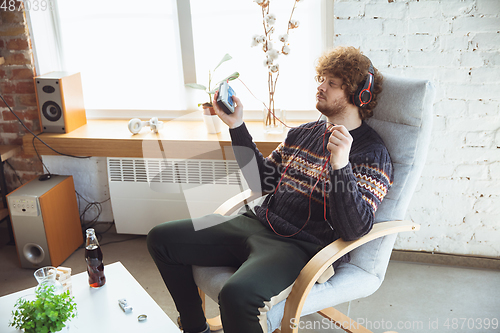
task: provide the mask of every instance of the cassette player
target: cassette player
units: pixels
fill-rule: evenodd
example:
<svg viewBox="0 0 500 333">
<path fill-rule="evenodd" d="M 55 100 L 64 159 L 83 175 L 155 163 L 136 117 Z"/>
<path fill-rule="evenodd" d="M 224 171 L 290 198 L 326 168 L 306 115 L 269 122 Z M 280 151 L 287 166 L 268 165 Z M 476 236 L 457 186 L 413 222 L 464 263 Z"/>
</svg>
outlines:
<svg viewBox="0 0 500 333">
<path fill-rule="evenodd" d="M 225 113 L 230 115 L 230 114 L 234 113 L 234 104 L 232 96 L 236 94 L 235 93 L 234 91 L 229 85 L 229 84 L 225 81 L 220 84 L 219 88 L 219 92 L 217 100 L 218 105 Z"/>
</svg>

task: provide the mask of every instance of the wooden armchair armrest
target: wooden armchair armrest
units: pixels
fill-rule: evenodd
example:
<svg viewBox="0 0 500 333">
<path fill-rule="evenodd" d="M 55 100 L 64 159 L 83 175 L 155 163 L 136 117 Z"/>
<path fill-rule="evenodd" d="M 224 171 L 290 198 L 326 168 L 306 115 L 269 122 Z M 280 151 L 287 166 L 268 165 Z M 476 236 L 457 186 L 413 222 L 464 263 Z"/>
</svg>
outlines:
<svg viewBox="0 0 500 333">
<path fill-rule="evenodd" d="M 286 301 L 282 323 L 292 323 L 291 319 L 295 318 L 294 322 L 298 322 L 304 304 L 308 294 L 318 279 L 330 265 L 344 255 L 356 248 L 374 239 L 391 234 L 407 231 L 419 230 L 421 226 L 410 221 L 390 221 L 384 222 L 376 223 L 368 234 L 356 240 L 347 242 L 341 239 L 336 240 L 328 245 L 315 255 L 304 267 L 296 280 L 291 292 Z M 282 325 L 281 333 L 298 333 L 298 327 L 293 328 L 288 325 Z"/>
<path fill-rule="evenodd" d="M 238 210 L 246 204 L 256 199 L 265 195 L 265 193 L 252 191 L 251 189 L 248 189 L 232 197 L 225 202 L 216 209 L 214 213 L 219 214 L 224 216 L 228 216 Z"/>
</svg>

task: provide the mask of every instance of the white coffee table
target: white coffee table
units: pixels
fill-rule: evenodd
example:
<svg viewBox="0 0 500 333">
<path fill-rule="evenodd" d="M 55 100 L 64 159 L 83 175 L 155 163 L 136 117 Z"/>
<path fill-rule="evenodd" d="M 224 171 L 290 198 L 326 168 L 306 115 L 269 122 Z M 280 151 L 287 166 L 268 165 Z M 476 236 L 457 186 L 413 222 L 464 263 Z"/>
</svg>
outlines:
<svg viewBox="0 0 500 333">
<path fill-rule="evenodd" d="M 152 332 L 179 333 L 179 329 L 119 261 L 105 266 L 106 284 L 100 289 L 91 289 L 88 284 L 88 277 L 86 272 L 71 276 L 72 281 L 73 295 L 77 304 L 78 316 L 69 322 L 69 332 L 117 333 L 128 332 Z M 20 331 L 8 326 L 11 316 L 11 312 L 18 298 L 24 296 L 34 296 L 34 287 L 15 293 L 0 297 L 0 332 L 11 333 L 19 333 Z M 124 297 L 133 308 L 131 313 L 124 313 L 119 306 L 117 301 Z M 147 320 L 139 322 L 137 318 L 142 314 L 147 314 Z"/>
</svg>

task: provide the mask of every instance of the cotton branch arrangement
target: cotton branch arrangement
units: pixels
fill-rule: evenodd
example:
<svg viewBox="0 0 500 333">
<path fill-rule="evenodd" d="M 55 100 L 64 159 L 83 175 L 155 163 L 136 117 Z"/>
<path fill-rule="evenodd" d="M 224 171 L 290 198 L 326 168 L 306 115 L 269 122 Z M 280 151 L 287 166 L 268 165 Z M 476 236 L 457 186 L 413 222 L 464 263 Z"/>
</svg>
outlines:
<svg viewBox="0 0 500 333">
<path fill-rule="evenodd" d="M 290 47 L 288 42 L 290 30 L 298 28 L 300 22 L 292 18 L 297 4 L 298 3 L 304 0 L 294 0 L 293 6 L 288 23 L 286 33 L 278 36 L 281 48 L 274 48 L 273 41 L 273 35 L 275 31 L 276 15 L 270 13 L 270 4 L 271 0 L 253 0 L 262 8 L 262 20 L 264 31 L 264 35 L 257 35 L 253 36 L 252 47 L 261 45 L 265 55 L 264 65 L 268 68 L 268 79 L 269 103 L 266 107 L 268 111 L 265 122 L 265 126 L 276 125 L 276 119 L 274 116 L 274 97 L 276 86 L 279 76 L 279 68 L 278 59 L 280 55 L 288 55 L 290 52 Z"/>
</svg>

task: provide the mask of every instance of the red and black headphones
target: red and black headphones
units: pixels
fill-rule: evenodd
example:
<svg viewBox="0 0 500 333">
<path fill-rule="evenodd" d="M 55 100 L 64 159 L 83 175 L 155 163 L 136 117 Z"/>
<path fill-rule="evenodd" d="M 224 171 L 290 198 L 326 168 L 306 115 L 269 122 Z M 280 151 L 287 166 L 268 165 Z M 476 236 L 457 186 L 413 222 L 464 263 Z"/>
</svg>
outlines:
<svg viewBox="0 0 500 333">
<path fill-rule="evenodd" d="M 373 96 L 372 91 L 374 83 L 374 69 L 371 61 L 367 58 L 370 64 L 367 77 L 364 82 L 361 83 L 356 91 L 352 96 L 352 103 L 358 107 L 364 107 L 371 102 Z"/>
</svg>

